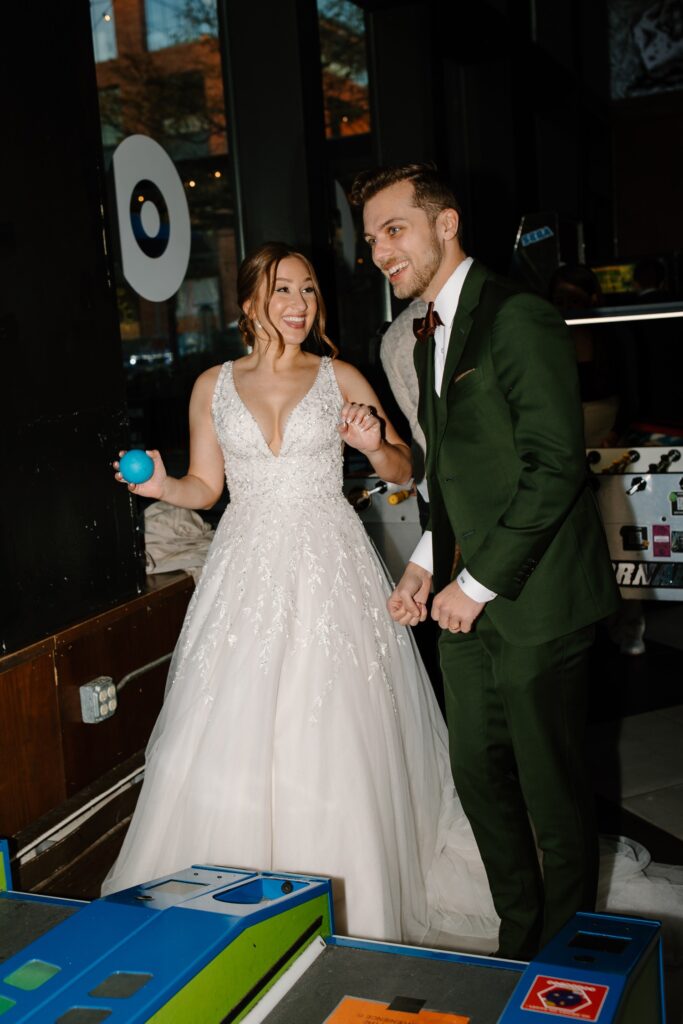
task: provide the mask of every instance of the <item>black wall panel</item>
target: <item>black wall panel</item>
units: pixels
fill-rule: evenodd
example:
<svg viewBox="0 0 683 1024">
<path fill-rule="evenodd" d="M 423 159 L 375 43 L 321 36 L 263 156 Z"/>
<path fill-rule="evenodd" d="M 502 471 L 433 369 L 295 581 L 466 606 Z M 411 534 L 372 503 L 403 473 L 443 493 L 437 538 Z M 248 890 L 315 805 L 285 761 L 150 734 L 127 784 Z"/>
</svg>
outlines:
<svg viewBox="0 0 683 1024">
<path fill-rule="evenodd" d="M 4 127 L 0 162 L 0 476 L 3 482 L 0 509 L 0 653 L 11 650 L 140 591 L 144 579 L 135 509 L 126 490 L 113 484 L 110 462 L 128 436 L 116 301 L 104 239 L 99 129 L 88 0 L 56 4 L 40 2 L 4 6 L 0 15 L 0 121 Z"/>
</svg>

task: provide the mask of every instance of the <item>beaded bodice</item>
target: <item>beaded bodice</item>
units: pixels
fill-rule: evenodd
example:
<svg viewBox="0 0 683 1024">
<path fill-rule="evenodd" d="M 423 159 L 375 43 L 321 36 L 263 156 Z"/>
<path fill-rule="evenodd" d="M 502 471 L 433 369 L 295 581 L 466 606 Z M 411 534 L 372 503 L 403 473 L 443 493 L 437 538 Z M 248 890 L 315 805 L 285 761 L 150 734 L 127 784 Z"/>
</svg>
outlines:
<svg viewBox="0 0 683 1024">
<path fill-rule="evenodd" d="M 337 429 L 343 399 L 336 380 L 331 359 L 324 357 L 312 386 L 291 412 L 285 424 L 280 452 L 276 456 L 270 449 L 257 422 L 237 392 L 233 378 L 233 364 L 227 361 L 221 369 L 214 393 L 212 412 L 217 436 L 225 459 L 226 479 L 232 502 L 265 500 L 288 504 L 300 497 L 307 501 L 341 497 L 342 491 L 342 444 Z"/>
</svg>

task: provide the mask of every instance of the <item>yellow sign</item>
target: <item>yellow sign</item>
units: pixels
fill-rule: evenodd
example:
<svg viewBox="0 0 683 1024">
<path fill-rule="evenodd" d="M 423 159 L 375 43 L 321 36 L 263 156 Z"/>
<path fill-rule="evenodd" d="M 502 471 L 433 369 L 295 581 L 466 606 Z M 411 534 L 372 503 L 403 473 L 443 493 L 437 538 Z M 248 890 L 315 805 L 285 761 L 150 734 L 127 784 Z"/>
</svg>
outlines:
<svg viewBox="0 0 683 1024">
<path fill-rule="evenodd" d="M 412 1013 L 390 1010 L 385 1003 L 353 997 L 345 997 L 330 1016 L 326 1018 L 324 1024 L 469 1024 L 470 1018 L 462 1015 L 426 1010 L 421 1010 L 417 1013 Z"/>
</svg>

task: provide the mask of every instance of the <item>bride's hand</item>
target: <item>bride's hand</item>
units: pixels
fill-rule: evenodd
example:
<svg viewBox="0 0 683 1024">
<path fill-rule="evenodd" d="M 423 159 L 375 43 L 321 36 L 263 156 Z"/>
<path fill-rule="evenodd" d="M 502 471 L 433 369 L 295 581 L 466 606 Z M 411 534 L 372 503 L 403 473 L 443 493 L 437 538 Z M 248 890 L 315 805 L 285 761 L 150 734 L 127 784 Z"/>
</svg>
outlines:
<svg viewBox="0 0 683 1024">
<path fill-rule="evenodd" d="M 146 453 L 152 458 L 154 465 L 153 475 L 145 482 L 136 484 L 127 482 L 121 474 L 119 460 L 114 461 L 112 465 L 115 471 L 115 479 L 119 482 L 127 485 L 128 490 L 142 497 L 154 499 L 162 499 L 167 478 L 166 470 L 161 456 L 158 450 L 150 450 Z M 119 459 L 124 455 L 126 451 L 119 451 Z"/>
<path fill-rule="evenodd" d="M 387 601 L 387 607 L 392 619 L 403 626 L 414 626 L 426 619 L 427 615 L 427 602 L 431 588 L 432 576 L 427 570 L 415 563 L 408 562 L 404 574 Z"/>
<path fill-rule="evenodd" d="M 340 435 L 346 443 L 362 452 L 369 453 L 377 451 L 383 443 L 383 425 L 372 406 L 347 401 L 342 408 L 338 430 Z"/>
</svg>

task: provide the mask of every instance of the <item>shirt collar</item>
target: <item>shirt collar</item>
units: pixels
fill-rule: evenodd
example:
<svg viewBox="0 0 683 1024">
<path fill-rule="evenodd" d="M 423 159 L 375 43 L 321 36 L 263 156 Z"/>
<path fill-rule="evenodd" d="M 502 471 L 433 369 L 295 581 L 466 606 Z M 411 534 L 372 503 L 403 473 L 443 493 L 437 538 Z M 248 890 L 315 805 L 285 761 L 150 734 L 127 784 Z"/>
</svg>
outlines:
<svg viewBox="0 0 683 1024">
<path fill-rule="evenodd" d="M 439 314 L 448 336 L 455 316 L 462 288 L 469 269 L 473 262 L 473 257 L 466 257 L 457 267 L 445 283 L 434 301 L 434 307 Z"/>
</svg>

